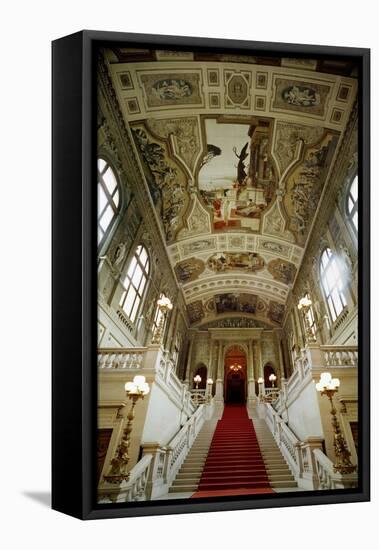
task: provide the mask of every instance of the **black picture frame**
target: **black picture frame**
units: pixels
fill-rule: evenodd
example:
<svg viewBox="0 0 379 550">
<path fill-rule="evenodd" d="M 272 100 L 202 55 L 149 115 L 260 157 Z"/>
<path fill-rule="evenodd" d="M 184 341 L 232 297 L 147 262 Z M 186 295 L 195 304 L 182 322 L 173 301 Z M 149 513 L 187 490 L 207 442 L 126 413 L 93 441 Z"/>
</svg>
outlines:
<svg viewBox="0 0 379 550">
<path fill-rule="evenodd" d="M 52 148 L 53 166 L 52 229 L 53 243 L 52 258 L 53 298 L 52 361 L 52 506 L 55 510 L 83 519 L 91 519 L 245 509 L 368 501 L 370 497 L 370 204 L 370 49 L 230 40 L 93 31 L 85 30 L 52 42 L 52 89 L 53 103 Z M 112 42 L 135 47 L 220 50 L 236 53 L 308 57 L 328 56 L 354 58 L 360 69 L 359 104 L 360 129 L 359 144 L 359 175 L 361 190 L 359 201 L 359 407 L 360 442 L 359 448 L 360 482 L 358 489 L 276 494 L 274 499 L 265 494 L 249 497 L 210 498 L 190 501 L 158 501 L 110 505 L 96 504 L 95 474 L 97 377 L 96 372 L 96 220 L 96 198 L 93 184 L 96 153 L 96 88 L 94 60 L 96 48 Z"/>
</svg>

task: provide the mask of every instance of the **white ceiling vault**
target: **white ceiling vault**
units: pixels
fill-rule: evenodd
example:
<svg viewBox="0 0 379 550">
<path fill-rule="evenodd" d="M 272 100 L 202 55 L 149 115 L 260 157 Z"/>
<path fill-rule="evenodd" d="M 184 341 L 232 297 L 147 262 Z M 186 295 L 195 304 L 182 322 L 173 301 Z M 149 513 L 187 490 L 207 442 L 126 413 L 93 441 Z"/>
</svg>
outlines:
<svg viewBox="0 0 379 550">
<path fill-rule="evenodd" d="M 357 82 L 350 65 L 336 60 L 286 59 L 170 51 L 116 49 L 105 52 L 113 84 L 125 120 L 129 125 L 142 161 L 146 167 L 150 192 L 163 228 L 170 259 L 185 298 L 190 322 L 197 327 L 225 317 L 245 317 L 273 326 L 280 326 L 284 315 L 286 300 L 299 268 L 321 197 L 336 159 L 341 138 L 357 94 Z"/>
</svg>

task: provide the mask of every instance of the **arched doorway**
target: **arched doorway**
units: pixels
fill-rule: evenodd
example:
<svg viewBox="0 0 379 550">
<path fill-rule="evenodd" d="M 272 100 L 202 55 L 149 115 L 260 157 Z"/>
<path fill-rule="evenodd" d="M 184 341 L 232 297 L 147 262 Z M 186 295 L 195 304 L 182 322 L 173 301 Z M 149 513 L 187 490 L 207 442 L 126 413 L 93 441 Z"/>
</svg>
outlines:
<svg viewBox="0 0 379 550">
<path fill-rule="evenodd" d="M 225 403 L 245 403 L 246 399 L 247 384 L 246 383 L 246 367 L 247 363 L 246 358 L 246 353 L 242 347 L 237 345 L 233 345 L 227 350 L 225 356 L 224 370 L 225 374 L 224 381 L 224 397 Z"/>
<path fill-rule="evenodd" d="M 199 363 L 194 373 L 193 378 L 198 375 L 201 377 L 201 381 L 198 385 L 198 389 L 205 389 L 206 387 L 207 373 L 207 368 L 203 363 Z M 192 378 L 192 382 L 194 388 L 195 387 L 195 383 Z"/>
</svg>

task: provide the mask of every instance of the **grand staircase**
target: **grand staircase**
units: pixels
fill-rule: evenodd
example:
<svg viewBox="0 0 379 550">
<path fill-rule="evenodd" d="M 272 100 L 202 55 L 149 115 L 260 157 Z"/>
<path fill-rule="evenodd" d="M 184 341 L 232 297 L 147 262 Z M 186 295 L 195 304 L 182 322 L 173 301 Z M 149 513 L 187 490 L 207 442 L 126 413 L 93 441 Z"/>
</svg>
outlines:
<svg viewBox="0 0 379 550">
<path fill-rule="evenodd" d="M 215 418 L 205 422 L 189 452 L 168 493 L 189 492 L 193 492 L 197 490 L 208 453 L 216 427 L 218 420 Z"/>
<path fill-rule="evenodd" d="M 270 483 L 271 488 L 278 489 L 297 487 L 297 484 L 272 435 L 265 421 L 258 418 L 255 407 L 251 412 L 250 417 L 253 423 L 255 431 Z"/>
<path fill-rule="evenodd" d="M 265 422 L 259 419 L 253 411 L 251 420 L 248 416 L 246 407 L 242 405 L 226 405 L 221 420 L 213 419 L 205 423 L 190 451 L 170 489 L 170 493 L 188 492 L 227 491 L 233 490 L 268 491 L 275 489 L 296 487 L 297 485 Z"/>
</svg>

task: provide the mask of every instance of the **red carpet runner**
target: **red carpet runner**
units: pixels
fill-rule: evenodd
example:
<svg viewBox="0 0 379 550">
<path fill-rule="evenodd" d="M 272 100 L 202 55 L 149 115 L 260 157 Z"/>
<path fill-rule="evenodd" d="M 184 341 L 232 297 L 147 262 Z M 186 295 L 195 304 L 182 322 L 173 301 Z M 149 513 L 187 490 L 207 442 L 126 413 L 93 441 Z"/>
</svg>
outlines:
<svg viewBox="0 0 379 550">
<path fill-rule="evenodd" d="M 224 494 L 247 494 L 272 492 L 252 422 L 248 417 L 246 407 L 242 405 L 225 405 L 224 412 L 222 418 L 218 423 L 213 437 L 197 492 L 193 497 L 212 496 L 220 491 Z"/>
</svg>

